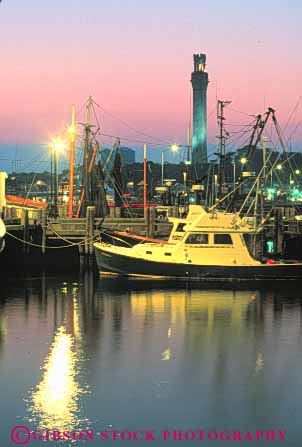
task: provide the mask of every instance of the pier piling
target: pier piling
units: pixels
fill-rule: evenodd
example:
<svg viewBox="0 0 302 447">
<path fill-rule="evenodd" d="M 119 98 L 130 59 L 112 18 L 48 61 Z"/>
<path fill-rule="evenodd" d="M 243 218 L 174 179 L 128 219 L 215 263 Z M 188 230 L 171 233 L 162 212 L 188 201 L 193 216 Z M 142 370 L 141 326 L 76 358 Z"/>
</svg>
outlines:
<svg viewBox="0 0 302 447">
<path fill-rule="evenodd" d="M 28 209 L 24 208 L 22 210 L 21 224 L 23 225 L 23 238 L 24 242 L 23 247 L 23 252 L 24 254 L 29 253 L 29 247 L 27 243 L 25 243 L 29 241 L 29 213 Z"/>
<path fill-rule="evenodd" d="M 94 231 L 95 210 L 95 206 L 89 206 L 87 207 L 86 216 L 86 225 L 85 246 L 85 256 L 89 257 L 93 255 L 94 251 L 93 243 Z"/>
<path fill-rule="evenodd" d="M 42 236 L 41 246 L 42 245 L 41 251 L 43 255 L 45 254 L 46 250 L 46 237 L 47 221 L 46 208 L 43 208 L 41 211 L 41 218 Z"/>
</svg>

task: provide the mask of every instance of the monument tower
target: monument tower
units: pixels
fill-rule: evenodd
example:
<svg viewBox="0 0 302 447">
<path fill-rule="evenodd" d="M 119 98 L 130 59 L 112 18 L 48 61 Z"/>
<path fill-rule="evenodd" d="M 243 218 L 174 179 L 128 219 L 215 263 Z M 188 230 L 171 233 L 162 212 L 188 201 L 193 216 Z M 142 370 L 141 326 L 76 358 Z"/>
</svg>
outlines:
<svg viewBox="0 0 302 447">
<path fill-rule="evenodd" d="M 206 66 L 206 54 L 194 54 L 194 70 L 191 75 L 191 80 L 193 91 L 193 125 L 192 148 L 192 163 L 195 164 L 202 165 L 207 163 L 207 96 L 208 74 L 205 70 Z"/>
</svg>

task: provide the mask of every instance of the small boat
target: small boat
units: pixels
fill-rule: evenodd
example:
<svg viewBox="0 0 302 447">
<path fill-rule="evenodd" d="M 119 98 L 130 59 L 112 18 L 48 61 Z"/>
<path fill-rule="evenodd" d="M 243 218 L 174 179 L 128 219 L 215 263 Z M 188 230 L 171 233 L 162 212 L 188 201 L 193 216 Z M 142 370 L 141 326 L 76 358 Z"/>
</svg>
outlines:
<svg viewBox="0 0 302 447">
<path fill-rule="evenodd" d="M 4 237 L 6 233 L 6 228 L 4 223 L 2 219 L 0 217 L 0 253 L 4 250 L 5 246 L 5 241 Z"/>
<path fill-rule="evenodd" d="M 252 254 L 247 242 L 251 235 L 255 235 L 255 229 L 246 219 L 242 219 L 239 215 L 216 210 L 208 212 L 203 206 L 192 206 L 186 219 L 169 219 L 174 224 L 167 244 L 159 241 L 145 242 L 127 246 L 119 246 L 103 241 L 94 243 L 98 267 L 101 274 L 120 275 L 139 278 L 166 279 L 179 279 L 193 281 L 233 281 L 302 279 L 302 263 L 298 262 L 264 259 L 256 259 Z"/>
</svg>

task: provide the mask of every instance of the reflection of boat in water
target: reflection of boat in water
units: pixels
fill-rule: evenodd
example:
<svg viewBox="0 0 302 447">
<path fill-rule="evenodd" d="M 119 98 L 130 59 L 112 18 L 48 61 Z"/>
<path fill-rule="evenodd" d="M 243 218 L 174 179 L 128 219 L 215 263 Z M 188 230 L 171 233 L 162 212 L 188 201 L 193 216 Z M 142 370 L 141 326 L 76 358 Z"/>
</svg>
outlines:
<svg viewBox="0 0 302 447">
<path fill-rule="evenodd" d="M 113 274 L 156 279 L 175 279 L 205 281 L 214 281 L 218 280 L 227 281 L 283 279 L 302 279 L 302 263 L 258 260 L 251 255 L 247 243 L 247 238 L 256 234 L 254 228 L 236 214 L 219 211 L 207 212 L 203 207 L 198 207 L 195 214 L 188 219 L 174 219 L 172 231 L 169 238 L 168 244 L 160 242 L 137 243 L 132 246 L 122 246 L 100 241 L 94 244 L 98 266 L 101 273 Z"/>
<path fill-rule="evenodd" d="M 5 245 L 5 241 L 4 237 L 6 233 L 6 228 L 2 219 L 0 217 L 0 254 L 4 249 Z"/>
<path fill-rule="evenodd" d="M 205 315 L 205 320 L 212 323 L 215 318 L 221 319 L 221 312 L 227 313 L 231 315 L 231 321 L 236 321 L 244 325 L 244 318 L 250 304 L 253 303 L 259 299 L 259 292 L 254 292 L 250 290 L 241 291 L 237 292 L 232 290 L 179 290 L 173 295 L 168 291 L 163 290 L 153 291 L 151 295 L 145 291 L 131 291 L 131 307 L 134 315 L 139 316 L 145 316 L 149 313 L 162 314 L 163 311 L 170 312 L 174 320 L 178 315 L 178 319 L 184 320 L 189 312 L 191 321 L 194 320 L 193 315 L 200 319 L 201 315 Z"/>
</svg>

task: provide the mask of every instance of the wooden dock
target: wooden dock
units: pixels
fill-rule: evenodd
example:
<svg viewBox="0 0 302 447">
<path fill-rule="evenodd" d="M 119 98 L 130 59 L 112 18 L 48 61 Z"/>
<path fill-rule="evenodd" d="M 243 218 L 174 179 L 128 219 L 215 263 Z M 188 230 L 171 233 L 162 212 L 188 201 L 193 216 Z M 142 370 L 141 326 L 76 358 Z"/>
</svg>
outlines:
<svg viewBox="0 0 302 447">
<path fill-rule="evenodd" d="M 54 218 L 47 216 L 46 208 L 38 208 L 13 205 L 8 204 L 4 209 L 4 221 L 7 231 L 7 236 L 13 238 L 18 241 L 23 245 L 22 249 L 23 253 L 28 254 L 39 249 L 42 254 L 46 253 L 48 249 L 58 245 L 68 248 L 78 245 L 79 254 L 86 256 L 93 256 L 94 252 L 93 244 L 97 239 L 100 233 L 100 224 L 102 224 L 102 229 L 114 229 L 145 236 L 162 238 L 168 236 L 171 229 L 171 224 L 166 220 L 157 220 L 155 214 L 155 209 L 149 209 L 146 221 L 145 218 L 132 218 L 112 217 L 112 214 L 120 214 L 116 211 L 104 219 L 97 218 L 95 215 L 95 207 L 91 206 L 87 207 L 86 217 L 82 218 L 72 218 L 62 217 Z"/>
<path fill-rule="evenodd" d="M 35 254 L 44 255 L 54 248 L 71 248 L 76 249 L 81 257 L 90 258 L 94 256 L 94 242 L 99 239 L 100 223 L 103 229 L 113 229 L 155 238 L 167 238 L 171 229 L 171 225 L 167 220 L 157 217 L 155 208 L 149 208 L 146 219 L 142 217 L 130 218 L 121 218 L 119 209 L 110 209 L 110 215 L 104 219 L 96 218 L 95 213 L 95 208 L 91 206 L 87 207 L 86 217 L 68 219 L 63 206 L 59 218 L 53 218 L 47 215 L 46 207 L 38 208 L 7 203 L 4 209 L 3 216 L 7 231 L 7 239 L 14 239 L 21 251 L 26 255 Z M 292 206 L 279 206 L 274 209 L 272 217 L 265 227 L 266 238 L 274 241 L 275 255 L 283 255 L 285 244 L 290 240 L 302 239 L 302 215 L 301 211 Z M 165 207 L 170 216 L 177 216 L 177 211 L 176 207 Z M 260 238 L 259 247 L 263 243 L 263 238 Z"/>
</svg>

